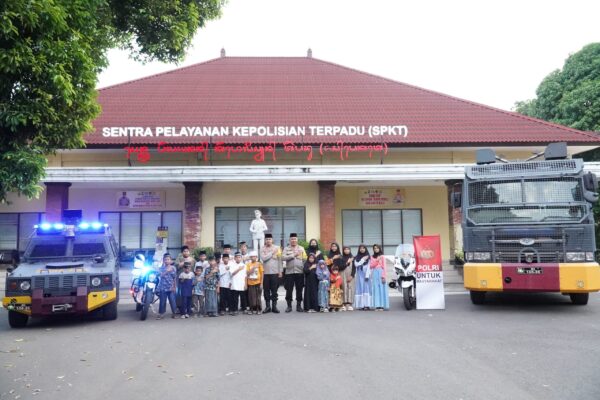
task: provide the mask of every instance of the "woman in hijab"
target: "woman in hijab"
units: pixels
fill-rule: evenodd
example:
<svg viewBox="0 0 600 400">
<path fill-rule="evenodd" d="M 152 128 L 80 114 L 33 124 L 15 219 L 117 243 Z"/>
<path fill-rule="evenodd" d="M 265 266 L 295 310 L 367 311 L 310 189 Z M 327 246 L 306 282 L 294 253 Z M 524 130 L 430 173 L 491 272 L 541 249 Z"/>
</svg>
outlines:
<svg viewBox="0 0 600 400">
<path fill-rule="evenodd" d="M 353 263 L 354 259 L 350 247 L 344 245 L 342 252 L 342 262 L 339 270 L 342 277 L 343 302 L 342 311 L 352 311 L 353 309 L 352 305 L 354 301 L 355 294 L 353 281 L 356 273 L 356 268 Z"/>
<path fill-rule="evenodd" d="M 330 249 L 328 255 L 327 264 L 329 268 L 330 273 L 331 271 L 333 266 L 336 265 L 341 272 L 342 263 L 343 263 L 342 257 L 341 250 L 338 244 L 339 243 L 334 242 L 330 244 Z"/>
<path fill-rule="evenodd" d="M 356 270 L 355 281 L 355 288 L 354 307 L 355 309 L 368 310 L 371 306 L 370 282 L 369 281 L 371 272 L 370 263 L 370 255 L 365 245 L 361 244 L 358 248 L 358 252 L 354 258 L 353 263 Z"/>
<path fill-rule="evenodd" d="M 314 254 L 316 261 L 317 262 L 324 259 L 323 253 L 322 252 L 319 247 L 318 241 L 314 238 L 309 241 L 309 245 L 307 250 L 307 254 L 311 254 L 310 253 Z"/>
<path fill-rule="evenodd" d="M 384 256 L 379 245 L 375 244 L 373 246 L 373 254 L 370 261 L 371 275 L 371 285 L 372 305 L 377 311 L 388 310 L 389 306 L 388 287 L 386 281 L 386 264 Z"/>
<path fill-rule="evenodd" d="M 317 276 L 317 266 L 318 262 L 316 259 L 315 254 L 309 253 L 307 260 L 304 265 L 305 284 L 304 301 L 304 311 L 311 313 L 317 312 L 319 310 L 318 299 L 318 294 L 319 282 Z"/>
</svg>

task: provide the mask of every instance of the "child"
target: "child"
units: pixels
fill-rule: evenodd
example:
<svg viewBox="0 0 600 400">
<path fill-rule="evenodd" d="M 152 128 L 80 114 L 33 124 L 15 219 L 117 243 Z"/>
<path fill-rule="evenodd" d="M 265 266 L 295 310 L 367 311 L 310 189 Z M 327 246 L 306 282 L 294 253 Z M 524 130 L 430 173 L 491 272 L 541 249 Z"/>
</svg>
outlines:
<svg viewBox="0 0 600 400">
<path fill-rule="evenodd" d="M 324 260 L 319 260 L 317 268 L 317 278 L 319 282 L 318 295 L 318 301 L 320 308 L 320 312 L 329 312 L 329 279 L 330 273 Z"/>
<path fill-rule="evenodd" d="M 264 269 L 262 263 L 258 259 L 258 255 L 256 251 L 252 251 L 249 253 L 250 261 L 246 266 L 248 291 L 249 307 L 248 314 L 262 314 L 262 303 L 261 299 Z"/>
<path fill-rule="evenodd" d="M 205 287 L 203 270 L 203 266 L 195 266 L 195 272 L 194 283 L 192 299 L 193 306 L 196 311 L 196 317 L 205 316 L 204 299 L 204 293 Z"/>
<path fill-rule="evenodd" d="M 238 305 L 241 303 L 241 307 L 239 309 L 244 313 L 247 306 L 247 299 L 245 295 L 246 288 L 246 266 L 242 261 L 242 256 L 240 252 L 236 252 L 234 256 L 234 261 L 231 267 L 231 301 L 229 313 L 231 315 L 238 315 Z"/>
<path fill-rule="evenodd" d="M 191 271 L 191 263 L 187 262 L 184 262 L 183 272 L 179 275 L 180 291 L 182 301 L 181 314 L 181 318 L 189 318 L 191 313 L 191 305 L 193 289 L 194 274 Z"/>
<path fill-rule="evenodd" d="M 177 276 L 176 272 L 176 268 L 172 263 L 172 259 L 170 253 L 165 253 L 163 256 L 163 263 L 159 269 L 159 277 L 160 275 L 159 283 L 156 290 L 158 293 L 160 302 L 159 305 L 159 314 L 156 319 L 162 319 L 166 310 L 166 304 L 168 299 L 172 313 L 172 318 L 176 318 L 176 300 L 175 296 L 176 290 L 176 280 Z"/>
<path fill-rule="evenodd" d="M 217 317 L 218 305 L 219 283 L 220 278 L 219 273 L 219 266 L 215 257 L 209 257 L 209 267 L 204 270 L 204 279 L 205 297 L 204 295 L 205 304 L 204 308 L 206 313 L 209 317 Z"/>
<path fill-rule="evenodd" d="M 219 315 L 224 316 L 232 301 L 231 298 L 231 266 L 228 253 L 221 254 L 221 260 L 219 264 Z"/>
<path fill-rule="evenodd" d="M 333 311 L 339 311 L 343 304 L 343 298 L 342 281 L 343 279 L 339 272 L 339 267 L 335 263 L 332 267 L 332 270 L 330 278 L 330 295 L 329 304 Z"/>
</svg>

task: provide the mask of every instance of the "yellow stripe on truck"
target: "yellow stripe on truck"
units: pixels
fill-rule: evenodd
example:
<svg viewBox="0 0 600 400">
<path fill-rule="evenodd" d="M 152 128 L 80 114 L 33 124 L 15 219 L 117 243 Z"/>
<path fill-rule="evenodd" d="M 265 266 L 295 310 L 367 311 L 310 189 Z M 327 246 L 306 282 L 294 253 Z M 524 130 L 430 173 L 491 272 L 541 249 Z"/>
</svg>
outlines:
<svg viewBox="0 0 600 400">
<path fill-rule="evenodd" d="M 560 291 L 564 293 L 591 292 L 600 290 L 600 265 L 595 262 L 590 262 L 588 263 L 560 263 L 559 266 Z"/>
<path fill-rule="evenodd" d="M 466 289 L 484 291 L 503 291 L 502 269 L 500 263 L 466 263 L 463 268 L 464 274 L 464 285 Z"/>
<path fill-rule="evenodd" d="M 31 311 L 30 306 L 32 302 L 31 296 L 10 296 L 8 297 L 4 297 L 2 301 L 3 308 L 9 309 L 9 306 L 14 305 L 16 306 L 21 305 L 28 305 L 30 309 L 26 310 L 14 310 L 24 314 L 31 315 Z"/>
<path fill-rule="evenodd" d="M 90 292 L 88 295 L 88 311 L 91 311 L 107 304 L 113 301 L 116 301 L 116 289 L 108 291 L 104 291 Z"/>
</svg>

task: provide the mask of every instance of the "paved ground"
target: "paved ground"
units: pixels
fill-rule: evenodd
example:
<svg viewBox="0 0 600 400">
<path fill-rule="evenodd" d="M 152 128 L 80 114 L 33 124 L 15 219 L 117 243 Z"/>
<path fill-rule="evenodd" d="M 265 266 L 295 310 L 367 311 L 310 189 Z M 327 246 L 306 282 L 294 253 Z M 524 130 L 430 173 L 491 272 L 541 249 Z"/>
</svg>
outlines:
<svg viewBox="0 0 600 400">
<path fill-rule="evenodd" d="M 332 314 L 290 314 L 207 318 L 184 320 L 140 321 L 130 305 L 121 305 L 118 321 L 109 322 L 93 320 L 38 320 L 25 329 L 11 331 L 6 320 L 6 311 L 0 311 L 0 399 L 74 399 L 141 398 L 154 399 L 177 398 L 280 399 L 401 399 L 600 399 L 600 295 L 595 294 L 586 307 L 573 306 L 561 295 L 495 296 L 493 303 L 485 306 L 473 306 L 466 295 L 448 296 L 446 311 L 406 311 L 401 308 L 401 298 L 393 297 L 390 312 L 351 312 Z"/>
</svg>

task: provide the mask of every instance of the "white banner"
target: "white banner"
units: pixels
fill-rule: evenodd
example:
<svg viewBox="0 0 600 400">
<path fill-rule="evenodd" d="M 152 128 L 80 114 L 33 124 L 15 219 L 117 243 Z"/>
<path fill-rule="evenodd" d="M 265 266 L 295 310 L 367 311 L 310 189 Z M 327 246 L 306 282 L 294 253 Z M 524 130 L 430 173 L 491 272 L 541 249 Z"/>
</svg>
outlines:
<svg viewBox="0 0 600 400">
<path fill-rule="evenodd" d="M 165 191 L 120 191 L 116 193 L 116 202 L 118 208 L 165 208 Z"/>
</svg>

